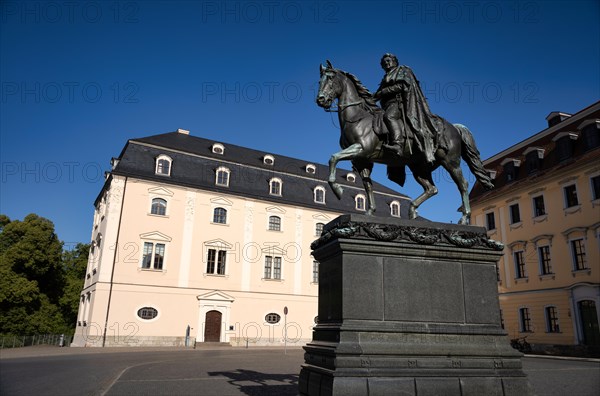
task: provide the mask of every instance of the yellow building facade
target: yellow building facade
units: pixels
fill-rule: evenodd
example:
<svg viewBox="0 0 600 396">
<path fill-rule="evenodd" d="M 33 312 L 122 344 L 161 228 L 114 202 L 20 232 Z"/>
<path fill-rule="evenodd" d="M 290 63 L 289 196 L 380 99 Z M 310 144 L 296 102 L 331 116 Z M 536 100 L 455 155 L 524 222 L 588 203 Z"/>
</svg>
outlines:
<svg viewBox="0 0 600 396">
<path fill-rule="evenodd" d="M 470 194 L 474 223 L 487 228 L 489 237 L 505 243 L 505 253 L 498 265 L 498 285 L 503 325 L 510 338 L 526 338 L 534 350 L 555 353 L 597 354 L 600 349 L 600 334 L 598 320 L 600 316 L 600 101 L 574 114 L 554 112 L 547 116 L 548 128 L 506 149 L 483 162 L 494 180 L 495 189 L 486 192 L 477 182 Z"/>
</svg>

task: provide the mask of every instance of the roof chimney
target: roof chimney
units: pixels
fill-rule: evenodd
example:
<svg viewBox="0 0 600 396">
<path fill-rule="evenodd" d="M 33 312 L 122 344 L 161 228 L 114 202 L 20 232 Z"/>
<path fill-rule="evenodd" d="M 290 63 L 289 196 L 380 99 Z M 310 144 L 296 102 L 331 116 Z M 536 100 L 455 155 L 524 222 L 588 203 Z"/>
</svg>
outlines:
<svg viewBox="0 0 600 396">
<path fill-rule="evenodd" d="M 189 130 L 182 129 L 178 128 L 177 131 L 177 132 L 182 134 L 189 135 Z"/>
</svg>

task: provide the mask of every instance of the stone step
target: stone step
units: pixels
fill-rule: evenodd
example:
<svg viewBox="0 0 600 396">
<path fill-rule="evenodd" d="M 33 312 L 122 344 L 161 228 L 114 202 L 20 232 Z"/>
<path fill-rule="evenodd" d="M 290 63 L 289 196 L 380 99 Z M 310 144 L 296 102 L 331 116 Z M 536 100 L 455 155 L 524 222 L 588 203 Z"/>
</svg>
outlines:
<svg viewBox="0 0 600 396">
<path fill-rule="evenodd" d="M 230 343 L 226 342 L 196 342 L 195 346 L 197 347 L 195 348 L 218 347 L 232 347 L 232 345 Z"/>
</svg>

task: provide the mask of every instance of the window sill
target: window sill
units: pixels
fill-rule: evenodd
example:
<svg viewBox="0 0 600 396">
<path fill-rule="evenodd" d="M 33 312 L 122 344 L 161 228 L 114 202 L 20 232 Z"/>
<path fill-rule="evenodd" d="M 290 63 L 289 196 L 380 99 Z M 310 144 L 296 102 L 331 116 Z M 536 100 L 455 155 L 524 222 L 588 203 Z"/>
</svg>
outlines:
<svg viewBox="0 0 600 396">
<path fill-rule="evenodd" d="M 495 227 L 494 229 L 488 230 L 487 231 L 487 235 L 489 236 L 493 236 L 497 234 L 497 230 Z"/>
<path fill-rule="evenodd" d="M 546 331 L 546 334 L 561 334 L 564 332 L 560 331 Z"/>
<path fill-rule="evenodd" d="M 211 220 L 210 224 L 212 225 L 221 226 L 227 226 L 228 228 L 229 224 L 228 223 L 224 223 L 212 222 Z"/>
<path fill-rule="evenodd" d="M 572 276 L 575 277 L 581 275 L 591 275 L 591 269 L 585 268 L 587 269 L 573 270 L 572 271 Z"/>
<path fill-rule="evenodd" d="M 170 177 L 170 174 L 167 174 L 155 172 L 155 175 L 163 177 Z"/>
<path fill-rule="evenodd" d="M 553 273 L 549 273 L 547 274 L 543 274 L 539 276 L 540 281 L 547 280 L 555 280 L 555 274 Z"/>
<path fill-rule="evenodd" d="M 152 272 L 163 273 L 167 271 L 163 269 L 145 268 L 138 268 L 139 271 L 148 272 Z"/>
<path fill-rule="evenodd" d="M 148 216 L 160 218 L 169 218 L 169 216 L 167 215 L 162 215 L 158 214 L 148 213 Z"/>
<path fill-rule="evenodd" d="M 282 230 L 277 230 L 267 229 L 267 231 L 272 232 L 284 233 L 283 232 Z"/>
<path fill-rule="evenodd" d="M 318 286 L 319 283 L 317 282 L 310 282 L 310 285 L 313 285 Z"/>
<path fill-rule="evenodd" d="M 564 212 L 565 216 L 571 214 L 581 211 L 581 204 L 570 207 L 564 208 Z"/>
<path fill-rule="evenodd" d="M 511 230 L 519 228 L 523 226 L 523 225 L 522 221 L 521 221 L 514 223 L 510 224 L 510 228 Z"/>
<path fill-rule="evenodd" d="M 265 278 L 261 278 L 262 281 L 279 282 L 283 283 L 284 281 L 284 279 Z"/>
<path fill-rule="evenodd" d="M 533 218 L 533 224 L 541 222 L 546 221 L 548 216 L 547 214 L 542 214 L 544 215 L 537 216 Z"/>
<path fill-rule="evenodd" d="M 519 278 L 515 278 L 515 282 L 516 284 L 523 283 L 528 283 L 529 280 L 528 277 L 523 277 Z"/>
<path fill-rule="evenodd" d="M 223 187 L 227 188 L 230 186 L 227 184 L 223 184 L 215 183 L 215 185 L 219 187 Z"/>
<path fill-rule="evenodd" d="M 203 276 L 206 277 L 226 278 L 229 278 L 229 275 L 225 274 L 221 274 L 207 273 L 203 273 Z"/>
</svg>

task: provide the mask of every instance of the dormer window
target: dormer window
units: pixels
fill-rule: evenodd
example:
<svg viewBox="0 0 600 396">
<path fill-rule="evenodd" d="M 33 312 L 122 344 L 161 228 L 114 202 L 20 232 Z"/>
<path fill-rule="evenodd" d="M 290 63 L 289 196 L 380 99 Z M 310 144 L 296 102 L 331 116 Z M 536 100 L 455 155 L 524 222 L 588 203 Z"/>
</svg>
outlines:
<svg viewBox="0 0 600 396">
<path fill-rule="evenodd" d="M 212 147 L 212 153 L 222 155 L 224 154 L 225 146 L 219 143 L 215 143 Z"/>
<path fill-rule="evenodd" d="M 325 202 L 325 188 L 321 186 L 319 186 L 314 189 L 314 202 L 324 204 Z"/>
<path fill-rule="evenodd" d="M 316 166 L 312 164 L 307 164 L 305 168 L 306 172 L 314 175 L 316 172 Z"/>
<path fill-rule="evenodd" d="M 269 182 L 269 191 L 270 195 L 282 196 L 282 180 L 278 178 L 272 178 Z"/>
<path fill-rule="evenodd" d="M 564 132 L 556 135 L 553 139 L 556 145 L 556 153 L 558 161 L 563 161 L 568 159 L 572 157 L 573 153 L 573 140 L 577 140 L 578 136 L 577 134 L 570 132 Z"/>
<path fill-rule="evenodd" d="M 365 206 L 366 208 L 365 201 L 365 196 L 361 194 L 360 194 L 355 197 L 355 206 L 356 210 L 363 211 L 365 211 Z"/>
<path fill-rule="evenodd" d="M 165 155 L 161 155 L 156 158 L 155 172 L 156 174 L 161 175 L 170 176 L 172 160 L 171 158 Z"/>
<path fill-rule="evenodd" d="M 216 177 L 215 184 L 219 186 L 228 187 L 229 185 L 229 181 L 230 171 L 228 168 L 224 167 L 218 167 L 216 171 Z"/>
<path fill-rule="evenodd" d="M 600 146 L 600 120 L 596 119 L 585 120 L 578 128 L 581 131 L 585 147 L 586 150 L 590 150 Z"/>
<path fill-rule="evenodd" d="M 528 174 L 533 173 L 540 169 L 541 165 L 541 160 L 544 156 L 544 149 L 536 147 L 531 147 L 524 151 L 526 158 L 526 162 Z"/>
<path fill-rule="evenodd" d="M 490 179 L 495 180 L 497 175 L 497 171 L 496 170 L 492 170 L 486 169 L 486 171 L 488 174 L 490 178 Z"/>
<path fill-rule="evenodd" d="M 263 163 L 270 166 L 274 165 L 275 159 L 272 155 L 265 155 L 263 158 Z"/>
<path fill-rule="evenodd" d="M 390 212 L 391 216 L 396 217 L 400 217 L 400 203 L 397 201 L 392 201 L 390 204 Z"/>
<path fill-rule="evenodd" d="M 563 121 L 572 116 L 571 115 L 571 114 L 555 111 L 549 114 L 546 118 L 546 119 L 548 123 L 548 127 L 551 127 L 558 124 Z"/>
<path fill-rule="evenodd" d="M 503 167 L 506 180 L 506 182 L 510 182 L 515 180 L 517 177 L 518 169 L 520 166 L 521 161 L 513 158 L 507 158 L 500 163 Z"/>
<path fill-rule="evenodd" d="M 349 182 L 354 183 L 356 180 L 356 175 L 353 173 L 348 173 L 346 176 L 346 180 Z"/>
</svg>

